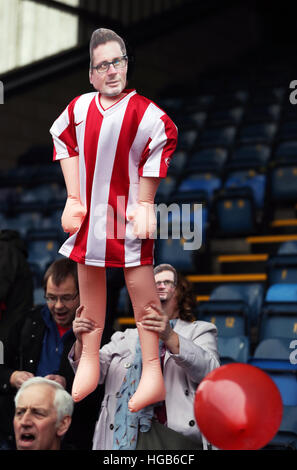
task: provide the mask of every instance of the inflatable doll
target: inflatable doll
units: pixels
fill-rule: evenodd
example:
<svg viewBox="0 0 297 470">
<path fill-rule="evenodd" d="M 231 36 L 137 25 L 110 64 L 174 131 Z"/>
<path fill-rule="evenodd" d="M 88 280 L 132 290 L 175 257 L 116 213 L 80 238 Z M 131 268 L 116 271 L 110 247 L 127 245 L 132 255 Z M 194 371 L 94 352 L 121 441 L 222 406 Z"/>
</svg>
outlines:
<svg viewBox="0 0 297 470">
<path fill-rule="evenodd" d="M 129 410 L 134 412 L 150 404 L 163 400 L 165 396 L 165 390 L 158 352 L 158 334 L 142 329 L 141 320 L 150 304 L 160 305 L 153 276 L 153 237 L 156 227 L 156 219 L 154 209 L 154 198 L 161 178 L 166 177 L 168 165 L 175 149 L 177 140 L 177 128 L 165 113 L 151 101 L 126 87 L 128 61 L 124 40 L 111 30 L 100 29 L 93 32 L 90 44 L 90 82 L 97 91 L 84 94 L 75 98 L 53 124 L 50 130 L 54 143 L 54 160 L 60 160 L 67 190 L 67 199 L 62 218 L 63 230 L 71 235 L 60 248 L 60 253 L 78 262 L 80 301 L 83 310 L 81 316 L 92 320 L 96 325 L 96 330 L 82 335 L 83 351 L 73 385 L 72 393 L 74 401 L 80 401 L 97 387 L 99 376 L 99 349 L 105 321 L 106 305 L 106 267 L 123 267 L 126 285 L 131 299 L 142 351 L 143 367 L 139 386 L 129 402 Z"/>
</svg>

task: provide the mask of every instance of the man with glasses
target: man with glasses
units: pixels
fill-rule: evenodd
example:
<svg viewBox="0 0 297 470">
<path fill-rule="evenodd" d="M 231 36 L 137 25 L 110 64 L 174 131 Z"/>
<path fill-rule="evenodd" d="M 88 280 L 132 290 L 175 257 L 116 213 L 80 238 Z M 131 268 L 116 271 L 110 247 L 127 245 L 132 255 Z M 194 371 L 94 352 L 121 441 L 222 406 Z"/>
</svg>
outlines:
<svg viewBox="0 0 297 470">
<path fill-rule="evenodd" d="M 158 357 L 158 336 L 143 329 L 140 323 L 146 308 L 152 302 L 160 306 L 160 301 L 155 288 L 152 264 L 156 218 L 154 208 L 154 198 L 161 178 L 166 178 L 168 167 L 177 143 L 177 129 L 171 119 L 155 103 L 131 89 L 126 88 L 128 65 L 126 46 L 122 38 L 113 31 L 101 28 L 93 32 L 90 43 L 90 60 L 89 79 L 96 91 L 79 95 L 70 103 L 50 128 L 54 143 L 54 159 L 60 161 L 67 190 L 67 199 L 62 218 L 63 230 L 71 235 L 60 249 L 60 253 L 77 262 L 82 316 L 93 322 L 95 330 L 82 336 L 83 352 L 73 386 L 72 396 L 77 403 L 96 388 L 99 380 L 99 350 L 105 322 L 106 306 L 106 267 L 123 268 L 126 283 L 132 303 L 144 359 L 141 379 L 138 389 L 129 402 L 129 411 L 136 412 L 149 403 L 157 402 L 165 397 L 165 388 Z"/>
<path fill-rule="evenodd" d="M 160 340 L 159 347 L 159 358 L 166 387 L 165 399 L 156 404 L 144 408 L 138 413 L 127 413 L 127 403 L 139 380 L 142 363 L 142 358 L 138 342 L 138 330 L 131 328 L 114 333 L 110 342 L 100 349 L 100 360 L 101 366 L 100 383 L 105 383 L 105 394 L 95 431 L 93 442 L 93 450 L 146 450 L 161 449 L 165 450 L 198 449 L 205 445 L 195 420 L 194 411 L 194 397 L 198 385 L 209 372 L 219 366 L 219 359 L 217 347 L 217 329 L 212 323 L 196 320 L 193 312 L 196 304 L 195 298 L 191 284 L 183 276 L 178 275 L 174 267 L 168 264 L 161 264 L 154 268 L 154 277 L 161 306 L 153 305 L 147 308 L 141 324 L 147 331 L 155 332 Z M 69 355 L 70 362 L 75 371 L 79 364 L 81 351 L 81 335 L 94 330 L 94 324 L 89 320 L 80 316 L 80 307 L 73 323 L 73 330 L 76 337 L 76 342 Z"/>
</svg>

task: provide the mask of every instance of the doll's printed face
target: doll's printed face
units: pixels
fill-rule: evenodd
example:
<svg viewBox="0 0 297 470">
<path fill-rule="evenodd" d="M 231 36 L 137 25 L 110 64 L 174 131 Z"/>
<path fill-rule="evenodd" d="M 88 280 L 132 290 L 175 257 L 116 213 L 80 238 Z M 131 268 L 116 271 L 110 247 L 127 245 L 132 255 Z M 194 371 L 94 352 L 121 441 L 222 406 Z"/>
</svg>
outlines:
<svg viewBox="0 0 297 470">
<path fill-rule="evenodd" d="M 90 71 L 90 81 L 96 90 L 100 92 L 102 95 L 110 97 L 115 97 L 120 95 L 126 86 L 127 68 L 127 64 L 122 68 L 116 68 L 112 65 L 110 65 L 107 71 L 99 74 L 95 68 Z M 115 41 L 111 41 L 104 44 L 102 44 L 93 50 L 93 66 L 95 67 L 104 62 L 110 62 L 117 58 L 124 57 L 119 43 Z"/>
</svg>

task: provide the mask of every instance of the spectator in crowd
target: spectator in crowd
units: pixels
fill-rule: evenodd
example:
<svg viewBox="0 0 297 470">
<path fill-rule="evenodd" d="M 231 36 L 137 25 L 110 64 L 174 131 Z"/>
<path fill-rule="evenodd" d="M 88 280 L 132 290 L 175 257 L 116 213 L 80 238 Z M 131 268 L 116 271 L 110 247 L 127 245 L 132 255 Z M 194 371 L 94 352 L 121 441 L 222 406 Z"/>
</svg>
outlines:
<svg viewBox="0 0 297 470">
<path fill-rule="evenodd" d="M 137 386 L 141 369 L 141 350 L 139 345 L 137 328 L 114 333 L 110 342 L 100 349 L 100 383 L 105 383 L 105 393 L 93 440 L 93 449 L 199 449 L 206 445 L 195 422 L 194 411 L 194 396 L 198 385 L 207 374 L 219 365 L 216 337 L 217 333 L 215 325 L 202 321 L 196 321 L 193 312 L 195 301 L 191 286 L 186 279 L 179 275 L 173 266 L 165 264 L 155 267 L 154 273 L 157 290 L 161 303 L 161 308 L 155 305 L 148 306 L 146 315 L 142 318 L 142 325 L 149 332 L 158 333 L 160 340 L 160 355 L 166 389 L 165 401 L 147 407 L 135 413 L 128 411 L 128 401 Z M 94 329 L 93 321 L 80 315 L 84 305 L 80 305 L 72 327 L 77 340 L 68 357 L 75 371 L 78 365 L 82 350 L 81 334 Z"/>
<path fill-rule="evenodd" d="M 0 230 L 0 339 L 4 344 L 10 331 L 16 323 L 33 305 L 33 277 L 27 259 L 28 254 L 26 244 L 20 237 L 20 235 L 16 230 Z"/>
<path fill-rule="evenodd" d="M 61 450 L 62 440 L 70 427 L 74 405 L 71 395 L 56 381 L 40 377 L 33 377 L 23 382 L 15 397 L 15 413 L 13 422 L 15 435 L 16 446 L 17 450 Z"/>
<path fill-rule="evenodd" d="M 12 420 L 14 412 L 14 395 L 23 383 L 34 376 L 41 376 L 55 381 L 59 383 L 70 392 L 72 386 L 74 375 L 68 361 L 63 360 L 67 355 L 75 339 L 72 329 L 72 323 L 76 310 L 79 305 L 79 295 L 76 263 L 69 259 L 63 258 L 55 261 L 47 270 L 44 277 L 45 305 L 35 307 L 22 316 L 13 329 L 4 345 L 4 364 L 0 366 L 0 440 L 5 441 L 9 447 L 13 441 L 13 435 Z M 73 439 L 75 447 L 87 448 L 91 446 L 92 436 L 92 427 L 95 423 L 95 418 L 92 418 L 95 405 L 93 401 L 96 395 L 96 407 L 99 399 L 96 391 L 90 398 L 75 408 L 71 428 L 66 438 Z"/>
</svg>

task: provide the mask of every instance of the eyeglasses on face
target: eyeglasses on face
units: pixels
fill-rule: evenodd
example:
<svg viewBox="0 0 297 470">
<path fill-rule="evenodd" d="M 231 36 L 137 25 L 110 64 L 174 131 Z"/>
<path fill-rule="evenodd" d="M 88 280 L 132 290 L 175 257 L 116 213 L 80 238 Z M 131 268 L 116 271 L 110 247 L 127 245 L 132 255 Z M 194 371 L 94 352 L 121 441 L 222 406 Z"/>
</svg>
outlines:
<svg viewBox="0 0 297 470">
<path fill-rule="evenodd" d="M 157 287 L 159 287 L 163 284 L 166 287 L 172 286 L 175 287 L 175 283 L 173 281 L 169 280 L 165 280 L 161 281 L 158 281 L 155 283 Z"/>
<path fill-rule="evenodd" d="M 128 60 L 128 59 L 127 55 L 124 55 L 124 56 L 116 58 L 109 62 L 110 61 L 106 61 L 102 62 L 96 66 L 91 67 L 92 69 L 96 69 L 97 72 L 101 74 L 102 73 L 106 73 L 109 69 L 112 64 L 115 69 L 119 69 L 124 68 Z"/>
<path fill-rule="evenodd" d="M 60 302 L 65 305 L 72 303 L 78 295 L 78 291 L 76 294 L 70 295 L 53 296 L 54 295 L 46 295 L 45 298 L 48 304 L 53 304 L 57 303 L 58 299 L 60 299 Z"/>
</svg>

